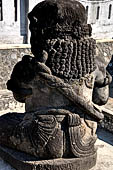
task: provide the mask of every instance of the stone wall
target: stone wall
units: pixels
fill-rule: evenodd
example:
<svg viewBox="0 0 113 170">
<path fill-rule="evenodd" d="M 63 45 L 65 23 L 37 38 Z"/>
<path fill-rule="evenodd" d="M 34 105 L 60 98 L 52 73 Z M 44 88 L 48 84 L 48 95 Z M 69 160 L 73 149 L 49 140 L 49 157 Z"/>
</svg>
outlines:
<svg viewBox="0 0 113 170">
<path fill-rule="evenodd" d="M 104 119 L 101 123 L 100 126 L 105 129 L 111 132 L 112 134 L 113 132 L 113 114 L 109 112 L 111 111 L 107 110 L 106 111 L 104 110 L 103 109 Z"/>
<path fill-rule="evenodd" d="M 25 112 L 25 104 L 17 102 L 14 98 L 12 92 L 11 92 L 7 90 L 0 90 L 0 116 L 2 113 L 15 112 L 21 112 L 21 113 Z"/>
<path fill-rule="evenodd" d="M 21 112 L 24 112 L 25 108 L 25 105 L 16 101 L 13 97 L 12 92 L 8 91 L 6 88 L 6 84 L 8 80 L 9 79 L 15 64 L 22 59 L 22 56 L 26 54 L 31 54 L 30 45 L 18 45 L 20 46 L 12 45 L 14 46 L 6 45 L 0 45 L 0 114 L 2 114 L 2 112 L 11 112 L 18 111 L 18 113 L 21 109 Z"/>
<path fill-rule="evenodd" d="M 96 52 L 97 56 L 100 56 L 98 57 L 104 59 L 105 64 L 109 63 L 110 59 L 111 60 L 113 53 L 113 40 L 111 39 L 109 40 L 97 40 L 97 48 Z"/>
<path fill-rule="evenodd" d="M 22 56 L 26 54 L 31 54 L 30 45 L 14 46 L 6 45 L 8 46 L 4 45 L 0 45 L 0 90 L 6 89 L 6 83 L 8 80 L 10 76 L 14 66 L 17 62 L 21 60 Z"/>
</svg>

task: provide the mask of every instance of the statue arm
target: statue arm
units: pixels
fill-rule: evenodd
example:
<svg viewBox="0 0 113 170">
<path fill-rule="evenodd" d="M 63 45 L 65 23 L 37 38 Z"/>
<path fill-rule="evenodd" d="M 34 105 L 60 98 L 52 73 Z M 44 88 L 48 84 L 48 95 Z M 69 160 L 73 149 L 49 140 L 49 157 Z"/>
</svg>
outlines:
<svg viewBox="0 0 113 170">
<path fill-rule="evenodd" d="M 95 104 L 99 105 L 103 105 L 107 103 L 109 96 L 109 84 L 111 83 L 112 79 L 111 75 L 106 71 L 106 68 L 102 67 L 104 68 L 99 69 L 98 67 L 96 73 L 94 88 L 93 91 L 93 95 L 92 99 Z"/>
</svg>

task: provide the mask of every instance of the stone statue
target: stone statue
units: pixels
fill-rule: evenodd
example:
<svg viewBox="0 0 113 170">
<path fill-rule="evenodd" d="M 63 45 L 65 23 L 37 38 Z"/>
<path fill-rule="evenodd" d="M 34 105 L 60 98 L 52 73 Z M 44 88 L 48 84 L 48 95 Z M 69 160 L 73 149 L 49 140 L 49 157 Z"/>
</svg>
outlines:
<svg viewBox="0 0 113 170">
<path fill-rule="evenodd" d="M 109 95 L 109 83 L 111 82 L 111 78 L 106 69 L 96 62 L 96 42 L 91 36 L 92 29 L 91 25 L 87 24 L 87 18 L 84 6 L 77 1 L 67 0 L 46 0 L 35 6 L 33 10 L 29 13 L 28 17 L 30 21 L 31 41 L 31 49 L 34 56 L 25 55 L 20 62 L 17 63 L 14 68 L 10 79 L 7 83 L 8 89 L 12 91 L 15 99 L 20 102 L 25 103 L 25 108 L 26 112 L 24 114 L 16 113 L 9 113 L 0 117 L 0 144 L 24 152 L 35 157 L 36 161 L 47 160 L 55 160 L 50 169 L 53 170 L 76 170 L 87 170 L 94 166 L 96 161 L 96 151 L 95 147 L 97 122 L 103 119 L 103 115 L 99 105 L 103 105 L 107 102 Z M 39 170 L 46 169 L 50 164 L 46 162 L 41 164 L 41 168 L 37 165 Z M 57 159 L 61 158 L 58 164 Z"/>
</svg>

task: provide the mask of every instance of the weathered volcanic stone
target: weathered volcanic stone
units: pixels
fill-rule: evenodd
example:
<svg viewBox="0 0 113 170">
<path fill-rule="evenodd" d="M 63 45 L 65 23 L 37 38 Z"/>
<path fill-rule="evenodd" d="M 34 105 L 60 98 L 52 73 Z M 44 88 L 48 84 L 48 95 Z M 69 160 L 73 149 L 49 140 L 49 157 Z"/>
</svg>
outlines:
<svg viewBox="0 0 113 170">
<path fill-rule="evenodd" d="M 95 154 L 91 156 L 83 158 L 73 158 L 69 159 L 65 158 L 56 159 L 46 160 L 39 160 L 37 161 L 35 157 L 29 155 L 22 152 L 16 151 L 18 150 L 10 149 L 8 148 L 0 145 L 0 154 L 1 158 L 8 162 L 11 165 L 18 170 L 87 170 L 93 167 L 96 163 L 96 159 L 97 155 Z"/>
</svg>

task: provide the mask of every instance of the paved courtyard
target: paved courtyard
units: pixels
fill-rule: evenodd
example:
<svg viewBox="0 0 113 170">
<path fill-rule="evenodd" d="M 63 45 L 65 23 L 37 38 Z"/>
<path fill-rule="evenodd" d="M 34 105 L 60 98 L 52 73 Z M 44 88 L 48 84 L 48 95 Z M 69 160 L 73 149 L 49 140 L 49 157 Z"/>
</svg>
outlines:
<svg viewBox="0 0 113 170">
<path fill-rule="evenodd" d="M 90 170 L 113 170 L 113 134 L 109 133 L 109 132 L 102 129 L 99 129 L 97 133 L 98 135 L 98 139 L 96 143 L 97 147 L 98 147 L 97 156 L 97 163 L 95 167 Z"/>
</svg>

